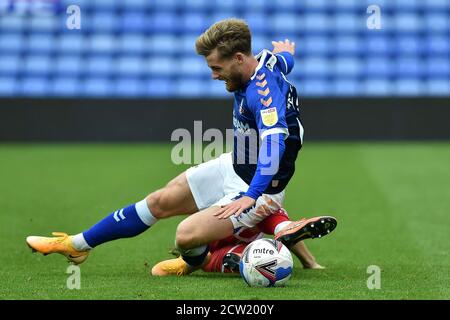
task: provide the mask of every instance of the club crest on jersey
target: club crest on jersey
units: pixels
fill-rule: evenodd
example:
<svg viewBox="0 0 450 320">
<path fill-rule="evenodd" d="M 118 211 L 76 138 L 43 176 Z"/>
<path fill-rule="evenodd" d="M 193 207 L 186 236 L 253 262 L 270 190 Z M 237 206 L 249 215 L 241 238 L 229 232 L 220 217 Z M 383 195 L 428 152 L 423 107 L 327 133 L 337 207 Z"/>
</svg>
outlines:
<svg viewBox="0 0 450 320">
<path fill-rule="evenodd" d="M 278 116 L 276 107 L 271 107 L 273 108 L 264 109 L 260 111 L 263 124 L 269 127 L 275 125 L 278 121 Z"/>
</svg>

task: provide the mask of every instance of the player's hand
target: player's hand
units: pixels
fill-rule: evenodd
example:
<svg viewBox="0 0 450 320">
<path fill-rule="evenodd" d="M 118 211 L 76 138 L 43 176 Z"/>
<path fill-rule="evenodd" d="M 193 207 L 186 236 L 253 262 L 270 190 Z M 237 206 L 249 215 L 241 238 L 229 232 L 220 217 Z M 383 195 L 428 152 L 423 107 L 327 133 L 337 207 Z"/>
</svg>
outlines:
<svg viewBox="0 0 450 320">
<path fill-rule="evenodd" d="M 225 219 L 233 215 L 238 215 L 255 204 L 255 200 L 253 198 L 246 196 L 244 196 L 232 202 L 227 205 L 221 207 L 221 209 L 214 215 L 216 216 L 220 219 Z"/>
<path fill-rule="evenodd" d="M 273 48 L 272 52 L 275 53 L 284 52 L 288 52 L 294 55 L 295 51 L 295 42 L 291 42 L 287 39 L 284 40 L 286 41 L 272 41 Z"/>
</svg>

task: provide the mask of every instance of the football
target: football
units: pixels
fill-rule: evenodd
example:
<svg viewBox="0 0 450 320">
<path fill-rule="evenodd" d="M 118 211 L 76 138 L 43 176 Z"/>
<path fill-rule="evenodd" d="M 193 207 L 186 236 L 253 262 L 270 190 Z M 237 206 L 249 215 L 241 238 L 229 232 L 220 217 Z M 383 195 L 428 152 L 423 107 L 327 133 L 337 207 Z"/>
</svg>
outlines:
<svg viewBox="0 0 450 320">
<path fill-rule="evenodd" d="M 287 247 L 280 242 L 272 239 L 264 238 L 263 239 L 255 240 L 246 247 L 242 255 L 239 269 L 242 277 L 249 286 L 254 287 L 284 286 L 289 279 L 290 279 L 293 267 L 293 262 L 291 254 Z"/>
</svg>

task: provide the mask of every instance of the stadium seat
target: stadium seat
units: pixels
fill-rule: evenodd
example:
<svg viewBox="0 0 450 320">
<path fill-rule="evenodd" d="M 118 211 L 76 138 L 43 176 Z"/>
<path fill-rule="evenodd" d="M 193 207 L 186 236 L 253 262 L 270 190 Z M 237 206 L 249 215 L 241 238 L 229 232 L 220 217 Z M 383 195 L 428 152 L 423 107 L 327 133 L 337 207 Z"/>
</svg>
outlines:
<svg viewBox="0 0 450 320">
<path fill-rule="evenodd" d="M 162 77 L 160 78 L 151 78 L 147 80 L 145 84 L 145 88 L 144 88 L 146 96 L 150 96 L 160 98 L 164 98 L 171 97 L 173 94 L 173 90 L 174 90 L 172 81 L 168 78 L 164 78 Z"/>
<path fill-rule="evenodd" d="M 22 66 L 22 60 L 20 56 L 19 55 L 11 54 L 1 54 L 0 52 L 0 77 L 14 75 L 19 71 L 21 66 Z"/>
<path fill-rule="evenodd" d="M 174 12 L 156 12 L 146 18 L 146 20 L 141 22 L 150 29 L 149 30 L 157 34 L 160 33 L 169 33 L 173 34 L 179 30 L 179 19 L 178 15 Z M 139 31 L 146 30 L 142 27 L 140 27 Z"/>
<path fill-rule="evenodd" d="M 303 75 L 315 77 L 316 76 L 320 76 L 324 77 L 329 75 L 332 71 L 332 65 L 331 61 L 323 57 L 316 57 L 306 57 L 303 59 L 297 59 L 296 65 L 295 69 L 300 71 Z"/>
<path fill-rule="evenodd" d="M 325 80 L 317 79 L 309 79 L 309 80 L 304 82 L 304 83 L 299 85 L 299 88 L 297 88 L 300 94 L 300 96 L 313 96 L 318 97 L 325 96 L 329 95 L 331 91 L 330 88 L 330 83 Z"/>
<path fill-rule="evenodd" d="M 394 62 L 390 59 L 387 57 L 370 57 L 366 60 L 366 64 L 364 69 L 366 74 L 367 79 L 368 78 L 373 77 L 387 77 L 391 76 L 394 71 L 395 71 Z"/>
<path fill-rule="evenodd" d="M 29 75 L 34 75 L 45 76 L 49 75 L 53 61 L 52 63 L 51 58 L 45 55 L 41 55 L 33 56 L 35 55 L 31 55 L 26 57 L 25 57 L 23 61 L 23 67 L 22 71 Z"/>
<path fill-rule="evenodd" d="M 76 75 L 81 74 L 85 67 L 85 63 L 81 57 L 77 55 L 64 55 L 57 58 L 56 60 L 52 61 L 52 72 L 58 75 L 72 76 Z"/>
<path fill-rule="evenodd" d="M 306 37 L 301 41 L 295 43 L 298 43 L 297 47 L 297 51 L 300 51 L 299 54 L 310 55 L 326 55 L 330 53 L 336 51 L 332 43 L 328 37 L 324 36 L 318 36 L 312 35 L 308 37 Z"/>
<path fill-rule="evenodd" d="M 169 76 L 174 74 L 178 71 L 174 66 L 178 65 L 176 60 L 174 58 L 170 58 L 165 56 L 156 56 L 148 59 L 145 63 L 145 68 L 147 75 L 152 77 L 159 76 Z"/>
<path fill-rule="evenodd" d="M 115 65 L 111 57 L 102 55 L 98 55 L 100 56 L 89 56 L 87 59 L 83 68 L 87 74 L 94 76 L 105 76 L 113 74 L 115 69 Z"/>
<path fill-rule="evenodd" d="M 145 12 L 138 11 L 134 11 L 130 12 L 126 11 L 123 14 L 121 18 L 120 29 L 123 32 L 131 32 L 135 33 L 142 32 L 148 30 L 151 24 L 153 28 L 152 18 L 145 14 Z"/>
<path fill-rule="evenodd" d="M 200 11 L 208 9 L 209 9 L 210 2 L 214 8 L 214 4 L 213 1 L 207 0 L 184 0 L 184 2 L 183 4 L 186 9 L 186 11 L 192 10 L 193 11 Z"/>
<path fill-rule="evenodd" d="M 123 56 L 121 57 L 116 59 L 116 60 L 113 65 L 114 65 L 114 69 L 116 73 L 120 76 L 137 76 L 145 72 L 144 66 L 145 62 L 141 57 L 135 57 Z"/>
<path fill-rule="evenodd" d="M 113 32 L 119 27 L 120 21 L 118 17 L 112 12 L 100 12 L 102 11 L 91 14 L 90 19 L 90 30 L 95 27 L 95 32 L 101 32 L 99 33 L 108 32 Z M 88 20 L 83 14 L 82 23 L 84 24 Z"/>
<path fill-rule="evenodd" d="M 261 36 L 257 35 L 252 38 L 252 49 L 254 54 L 256 54 L 260 52 L 261 50 L 266 49 L 272 49 L 271 39 Z"/>
<path fill-rule="evenodd" d="M 128 0 L 126 1 L 121 1 L 120 4 L 122 11 L 131 10 L 145 10 L 150 7 L 151 7 L 152 4 L 151 1 L 147 0 Z"/>
<path fill-rule="evenodd" d="M 195 54 L 195 42 L 198 36 L 197 34 L 184 34 L 186 35 L 181 35 L 180 38 L 173 40 L 177 42 L 177 46 L 174 46 L 177 51 L 177 53 L 182 54 L 190 55 Z"/>
<path fill-rule="evenodd" d="M 386 36 L 372 36 L 366 38 L 366 44 L 367 52 L 373 55 L 384 54 L 388 54 L 395 50 L 394 42 L 389 38 Z"/>
<path fill-rule="evenodd" d="M 413 57 L 400 57 L 402 58 L 397 58 L 394 64 L 394 66 L 396 73 L 399 77 L 406 77 L 404 76 L 413 77 L 419 77 L 424 74 L 423 73 L 423 60 Z"/>
<path fill-rule="evenodd" d="M 269 24 L 267 21 L 270 18 L 265 14 L 261 12 L 249 12 L 245 14 L 244 14 L 243 18 L 247 23 L 252 31 L 257 34 L 265 34 L 270 31 Z"/>
<path fill-rule="evenodd" d="M 56 15 L 35 15 L 37 16 L 32 16 L 27 18 L 27 26 L 28 30 L 32 30 L 34 32 L 54 32 L 63 27 L 64 27 L 64 23 L 63 25 L 62 22 L 61 18 Z"/>
<path fill-rule="evenodd" d="M 344 77 L 350 76 L 355 77 L 360 76 L 363 72 L 363 65 L 359 58 L 353 57 L 339 57 L 335 59 L 331 63 L 333 67 L 334 74 L 338 74 Z"/>
<path fill-rule="evenodd" d="M 331 4 L 328 1 L 329 5 L 335 6 L 338 11 L 347 11 L 350 9 L 356 9 L 360 8 L 361 4 L 363 1 L 357 0 L 335 0 L 335 2 Z M 369 4 L 372 4 L 370 1 Z"/>
<path fill-rule="evenodd" d="M 223 82 L 210 79 L 209 79 L 205 81 L 205 90 L 204 94 L 209 97 L 226 97 L 231 98 L 233 93 L 229 93 L 225 88 L 225 86 Z"/>
<path fill-rule="evenodd" d="M 333 18 L 328 20 L 333 27 L 328 24 L 327 29 L 332 28 L 340 32 L 353 32 L 358 31 L 366 27 L 366 16 L 360 14 L 356 12 L 354 13 L 347 13 L 335 14 Z M 312 26 L 314 23 L 314 21 L 311 21 Z"/>
<path fill-rule="evenodd" d="M 441 33 L 449 32 L 450 30 L 449 13 L 439 12 L 435 13 L 434 11 L 433 13 L 429 13 L 425 15 L 424 20 L 425 20 L 425 24 L 422 28 L 426 28 L 427 32 L 431 33 L 438 32 L 443 32 Z"/>
<path fill-rule="evenodd" d="M 178 22 L 179 27 L 184 31 L 190 33 L 195 33 L 199 34 L 206 30 L 209 25 L 208 23 L 209 21 L 208 17 L 206 14 L 199 12 L 188 12 L 180 15 Z"/>
<path fill-rule="evenodd" d="M 338 79 L 340 80 L 334 82 L 332 86 L 332 93 L 337 96 L 345 96 L 347 97 L 352 96 L 359 95 L 361 91 L 361 86 L 360 81 L 356 80 L 353 78 L 351 79 Z"/>
<path fill-rule="evenodd" d="M 179 7 L 178 6 L 182 5 L 182 1 L 176 0 L 150 0 L 149 3 L 152 7 L 157 8 L 158 8 L 158 10 L 175 10 Z"/>
<path fill-rule="evenodd" d="M 402 35 L 404 36 L 399 36 L 395 39 L 396 47 L 397 52 L 402 55 L 418 55 L 421 53 L 423 44 L 419 41 L 420 39 L 416 37 L 408 35 Z"/>
<path fill-rule="evenodd" d="M 27 22 L 26 18 L 22 15 L 12 14 L 4 14 L 0 13 L 0 30 L 8 32 L 21 32 L 24 28 L 24 26 Z"/>
<path fill-rule="evenodd" d="M 119 6 L 122 1 L 120 0 L 92 0 L 91 4 L 92 4 L 93 9 L 100 10 L 114 10 L 119 7 Z"/>
<path fill-rule="evenodd" d="M 174 54 L 180 45 L 177 37 L 171 34 L 161 34 L 157 35 L 150 36 L 147 40 L 146 46 L 148 51 L 153 54 Z M 195 40 L 191 45 L 191 52 L 194 46 Z"/>
<path fill-rule="evenodd" d="M 82 94 L 86 96 L 99 97 L 110 97 L 114 92 L 114 87 L 112 82 L 110 79 L 102 77 L 97 77 L 93 78 L 89 78 L 82 82 Z"/>
<path fill-rule="evenodd" d="M 60 77 L 54 78 L 51 82 L 50 87 L 51 85 L 50 91 L 53 96 L 60 97 L 77 97 L 79 94 L 81 86 L 80 80 L 75 77 Z"/>
<path fill-rule="evenodd" d="M 122 54 L 140 54 L 147 53 L 149 50 L 148 46 L 149 40 L 148 38 L 142 35 L 138 34 L 124 34 L 117 39 L 118 43 L 118 48 Z"/>
<path fill-rule="evenodd" d="M 326 40 L 327 46 L 330 50 L 330 51 L 334 51 L 337 55 L 358 55 L 365 52 L 368 49 L 364 45 L 362 39 L 356 36 L 340 36 L 334 38 L 334 41 L 331 39 Z"/>
<path fill-rule="evenodd" d="M 433 96 L 449 96 L 450 94 L 450 80 L 447 76 L 447 78 L 444 78 L 427 80 L 425 86 L 425 91 L 428 95 Z"/>
<path fill-rule="evenodd" d="M 7 53 L 20 54 L 24 47 L 25 41 L 25 37 L 21 35 L 23 34 L 17 33 L 3 33 L 5 34 L 0 33 L 0 52 L 3 53 Z"/>
<path fill-rule="evenodd" d="M 89 51 L 93 53 L 108 53 L 110 54 L 116 52 L 117 48 L 119 48 L 119 44 L 115 36 L 107 34 L 97 34 L 99 35 L 94 35 L 89 38 L 88 37 L 88 41 L 87 46 Z"/>
<path fill-rule="evenodd" d="M 450 44 L 449 39 L 447 36 L 443 35 L 433 35 L 427 39 L 426 44 L 427 51 L 429 55 L 440 55 L 449 56 L 450 54 Z"/>
<path fill-rule="evenodd" d="M 145 83 L 137 78 L 119 78 L 115 84 L 115 95 L 121 97 L 140 97 L 145 95 Z"/>
<path fill-rule="evenodd" d="M 450 62 L 448 56 L 446 57 L 436 57 L 428 60 L 426 64 L 426 72 L 428 77 L 431 78 L 437 78 L 446 77 L 450 80 Z"/>
<path fill-rule="evenodd" d="M 398 31 L 405 32 L 418 32 L 424 26 L 424 22 L 419 15 L 417 15 L 413 13 L 399 13 L 401 14 L 396 14 L 393 18 L 395 30 L 398 32 Z"/>
<path fill-rule="evenodd" d="M 27 38 L 26 45 L 26 49 L 31 52 L 38 53 L 45 53 L 49 54 L 50 53 L 54 50 L 55 42 L 53 35 L 49 34 L 32 34 Z"/>
<path fill-rule="evenodd" d="M 20 93 L 18 89 L 18 85 L 21 83 L 13 76 L 6 77 L 4 76 L 0 76 L 0 96 L 11 97 L 9 96 L 14 96 Z"/>
<path fill-rule="evenodd" d="M 422 81 L 416 78 L 404 78 L 406 79 L 399 78 L 395 83 L 395 95 L 402 96 L 419 96 L 423 94 L 425 90 L 425 87 Z"/>
<path fill-rule="evenodd" d="M 61 54 L 68 53 L 74 54 L 78 54 L 85 50 L 86 46 L 88 42 L 87 38 L 82 35 L 78 34 L 65 34 L 63 35 L 59 35 L 59 37 L 55 38 L 54 49 Z"/>
<path fill-rule="evenodd" d="M 291 13 L 279 13 L 281 14 L 276 14 L 269 17 L 269 23 L 274 33 L 290 35 L 297 33 L 300 29 L 300 24 L 302 27 L 304 22 L 301 18 L 299 22 L 298 15 Z M 266 19 L 263 21 L 267 25 Z"/>
<path fill-rule="evenodd" d="M 361 93 L 366 96 L 390 96 L 395 90 L 393 84 L 389 80 L 381 78 L 369 78 L 361 84 Z"/>
<path fill-rule="evenodd" d="M 210 75 L 210 71 L 207 65 L 202 57 L 198 56 L 191 56 L 193 57 L 185 58 L 181 59 L 181 60 L 178 64 L 178 70 L 180 74 L 180 76 L 197 76 L 197 77 Z"/>
<path fill-rule="evenodd" d="M 174 92 L 175 96 L 180 97 L 199 97 L 204 96 L 206 91 L 208 87 L 204 81 L 199 79 L 192 79 L 192 76 L 187 78 L 180 78 L 174 82 Z"/>
<path fill-rule="evenodd" d="M 43 77 L 28 77 L 24 79 L 23 80 L 19 89 L 22 95 L 27 96 L 40 97 L 48 95 L 50 92 L 50 88 L 49 83 L 47 78 Z"/>
</svg>

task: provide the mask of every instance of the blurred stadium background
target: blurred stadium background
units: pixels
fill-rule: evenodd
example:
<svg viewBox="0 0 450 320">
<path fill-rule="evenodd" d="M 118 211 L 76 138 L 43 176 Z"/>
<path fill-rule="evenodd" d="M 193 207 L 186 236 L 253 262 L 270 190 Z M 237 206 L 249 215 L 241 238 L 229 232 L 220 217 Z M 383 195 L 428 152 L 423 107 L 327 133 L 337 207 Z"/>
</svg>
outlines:
<svg viewBox="0 0 450 320">
<path fill-rule="evenodd" d="M 224 128 L 228 126 L 230 94 L 225 91 L 222 83 L 211 80 L 210 72 L 202 58 L 195 54 L 194 43 L 197 36 L 215 21 L 229 17 L 239 17 L 247 20 L 253 33 L 254 53 L 264 48 L 271 48 L 271 40 L 289 38 L 297 43 L 296 66 L 289 78 L 298 87 L 305 110 L 306 123 L 311 123 L 310 139 L 395 138 L 450 138 L 445 122 L 449 116 L 448 99 L 450 95 L 450 2 L 446 0 L 303 0 L 127 0 L 78 0 L 68 1 L 48 0 L 24 1 L 0 0 L 0 81 L 1 117 L 8 120 L 0 131 L 0 140 L 167 140 L 173 128 L 139 129 L 139 120 L 157 114 L 166 118 L 176 109 L 184 114 L 174 127 L 187 127 L 194 118 L 204 118 L 203 108 L 215 104 L 217 114 L 209 126 Z M 370 15 L 366 12 L 369 5 L 378 5 L 381 10 L 381 29 L 368 29 L 366 22 Z M 66 23 L 70 15 L 65 10 L 75 3 L 81 10 L 81 29 L 68 29 Z M 122 119 L 124 103 L 130 119 L 137 121 L 138 125 L 129 125 Z M 105 134 L 119 123 L 124 130 L 112 136 Z M 420 121 L 423 126 L 420 134 L 414 126 Z M 106 111 L 110 126 L 103 120 Z M 40 119 L 39 128 L 31 119 Z M 384 122 L 384 131 L 375 124 Z"/>
<path fill-rule="evenodd" d="M 299 85 L 302 96 L 309 97 L 349 96 L 353 97 L 380 96 L 448 96 L 450 92 L 450 33 L 449 0 L 392 0 L 388 1 L 344 0 L 211 0 L 128 0 L 18 1 L 2 0 L 0 6 L 0 61 L 0 95 L 7 97 L 125 97 L 148 98 L 222 97 L 227 95 L 221 83 L 210 81 L 210 73 L 202 58 L 195 55 L 194 44 L 196 37 L 215 21 L 230 17 L 241 17 L 247 20 L 253 32 L 255 53 L 271 46 L 271 40 L 288 38 L 297 42 L 298 50 L 295 68 L 290 78 Z M 366 27 L 367 7 L 373 4 L 379 5 L 382 11 L 382 29 L 372 31 Z M 67 18 L 64 10 L 73 3 L 81 8 L 81 30 L 70 30 L 64 26 Z"/>
<path fill-rule="evenodd" d="M 172 245 L 177 219 L 159 223 L 145 236 L 99 248 L 82 270 L 88 279 L 79 293 L 65 289 L 65 262 L 59 257 L 39 257 L 28 255 L 23 240 L 26 235 L 57 231 L 78 232 L 113 210 L 145 196 L 184 169 L 170 163 L 170 136 L 175 128 L 193 129 L 193 120 L 203 120 L 203 128 L 230 128 L 232 97 L 221 82 L 213 81 L 203 58 L 195 54 L 194 44 L 196 37 L 215 21 L 230 17 L 245 18 L 251 27 L 255 54 L 263 48 L 271 49 L 271 40 L 291 39 L 297 44 L 296 64 L 289 78 L 298 88 L 305 127 L 305 149 L 300 157 L 299 175 L 289 188 L 286 206 L 294 217 L 325 213 L 336 214 L 341 224 L 335 234 L 311 245 L 320 262 L 329 267 L 319 275 L 295 268 L 293 282 L 285 289 L 259 292 L 258 297 L 267 299 L 366 298 L 449 298 L 448 209 L 450 110 L 450 0 L 438 0 L 67 0 L 26 1 L 0 0 L 0 143 L 0 204 L 3 212 L 0 216 L 2 253 L 2 264 L 12 266 L 6 270 L 0 298 L 196 298 L 255 298 L 254 290 L 244 288 L 240 278 L 221 281 L 219 277 L 200 275 L 185 281 L 149 279 L 143 275 L 142 258 L 151 263 L 167 258 L 166 248 Z M 379 264 L 383 269 L 382 291 L 369 291 L 366 286 L 366 266 Z M 69 5 L 78 5 L 81 11 L 81 29 L 69 30 L 66 25 Z M 367 29 L 369 5 L 378 5 L 381 10 L 381 29 Z M 161 142 L 165 144 L 72 145 L 64 142 Z M 389 144 L 365 143 L 369 140 L 395 141 Z M 336 143 L 335 140 L 357 140 L 361 143 Z M 326 140 L 332 143 L 310 143 L 315 140 Z M 406 144 L 404 140 L 428 140 Z"/>
</svg>

